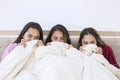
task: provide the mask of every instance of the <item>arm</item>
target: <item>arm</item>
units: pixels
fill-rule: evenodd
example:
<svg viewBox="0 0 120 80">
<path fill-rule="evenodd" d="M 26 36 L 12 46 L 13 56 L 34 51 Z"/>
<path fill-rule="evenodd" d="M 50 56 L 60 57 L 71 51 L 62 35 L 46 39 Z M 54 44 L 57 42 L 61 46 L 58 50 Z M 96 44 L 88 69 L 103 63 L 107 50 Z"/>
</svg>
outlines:
<svg viewBox="0 0 120 80">
<path fill-rule="evenodd" d="M 112 49 L 110 48 L 112 47 L 110 47 L 106 45 L 106 46 L 103 47 L 103 55 L 109 62 L 111 64 L 118 68 L 119 68 L 119 65 L 118 65 L 114 54 Z"/>
<path fill-rule="evenodd" d="M 6 49 L 4 51 L 1 57 L 1 61 L 14 49 L 17 45 L 17 43 L 11 43 L 13 44 L 8 45 Z"/>
</svg>

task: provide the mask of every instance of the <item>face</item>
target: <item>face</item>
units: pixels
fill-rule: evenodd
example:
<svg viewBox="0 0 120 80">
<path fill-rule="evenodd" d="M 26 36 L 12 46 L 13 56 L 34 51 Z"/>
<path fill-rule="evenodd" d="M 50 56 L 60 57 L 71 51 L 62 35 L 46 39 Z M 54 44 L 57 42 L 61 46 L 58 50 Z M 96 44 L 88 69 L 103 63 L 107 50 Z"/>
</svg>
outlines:
<svg viewBox="0 0 120 80">
<path fill-rule="evenodd" d="M 94 36 L 90 34 L 86 35 L 85 34 L 82 40 L 82 44 L 83 46 L 89 44 L 97 44 L 97 42 Z"/>
<path fill-rule="evenodd" d="M 29 28 L 27 31 L 27 33 L 26 31 L 23 37 L 23 39 L 25 39 L 27 41 L 36 40 L 34 39 L 39 39 L 40 35 L 38 34 L 40 34 L 38 30 L 34 28 Z"/>
<path fill-rule="evenodd" d="M 56 30 L 51 37 L 51 41 L 53 42 L 54 41 L 60 42 L 64 42 L 64 39 L 63 34 L 60 30 Z"/>
</svg>

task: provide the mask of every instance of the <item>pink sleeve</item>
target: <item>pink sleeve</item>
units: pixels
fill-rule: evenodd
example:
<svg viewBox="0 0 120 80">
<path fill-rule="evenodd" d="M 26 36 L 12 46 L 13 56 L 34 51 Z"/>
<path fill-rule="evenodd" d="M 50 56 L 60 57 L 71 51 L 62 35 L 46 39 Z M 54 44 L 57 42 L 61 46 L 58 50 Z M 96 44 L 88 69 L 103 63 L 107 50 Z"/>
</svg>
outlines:
<svg viewBox="0 0 120 80">
<path fill-rule="evenodd" d="M 4 51 L 1 57 L 1 61 L 14 49 L 17 45 L 17 43 L 11 43 L 13 44 L 8 45 L 6 49 Z"/>
</svg>

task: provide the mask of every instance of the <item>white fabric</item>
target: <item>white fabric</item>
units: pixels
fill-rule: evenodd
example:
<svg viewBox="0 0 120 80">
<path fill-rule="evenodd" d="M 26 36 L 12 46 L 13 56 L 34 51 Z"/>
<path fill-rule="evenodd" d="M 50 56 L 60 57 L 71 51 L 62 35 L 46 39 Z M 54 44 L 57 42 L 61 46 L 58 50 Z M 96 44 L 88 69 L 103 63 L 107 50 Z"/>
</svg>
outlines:
<svg viewBox="0 0 120 80">
<path fill-rule="evenodd" d="M 78 49 L 72 48 L 68 49 L 68 44 L 60 42 L 52 42 L 51 45 L 47 46 L 41 46 L 37 48 L 36 49 L 36 44 L 37 40 L 28 42 L 26 48 L 24 48 L 21 46 L 16 47 L 0 64 L 0 80 L 120 80 L 118 79 L 120 76 L 120 70 L 108 63 L 108 61 L 100 54 L 93 53 L 96 47 L 95 45 L 89 45 L 84 49 L 87 51 L 81 52 L 77 50 Z"/>
<path fill-rule="evenodd" d="M 36 41 L 32 41 L 27 43 L 27 47 L 25 48 L 22 46 L 21 45 L 16 47 L 12 52 L 11 50 L 11 54 L 10 52 L 7 57 L 0 63 L 0 80 L 13 80 L 14 77 L 17 76 L 17 75 L 20 71 L 24 69 L 25 66 L 27 66 L 26 63 L 28 63 L 30 60 L 30 58 L 33 52 L 35 47 L 34 46 L 37 41 L 35 40 Z"/>
</svg>

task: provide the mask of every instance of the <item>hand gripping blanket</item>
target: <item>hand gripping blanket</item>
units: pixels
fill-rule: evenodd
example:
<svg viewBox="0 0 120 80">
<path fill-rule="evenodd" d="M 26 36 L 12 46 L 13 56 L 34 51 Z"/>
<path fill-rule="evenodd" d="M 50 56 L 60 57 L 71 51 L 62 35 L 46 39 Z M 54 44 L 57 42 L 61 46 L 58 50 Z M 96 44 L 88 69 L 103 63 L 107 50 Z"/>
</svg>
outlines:
<svg viewBox="0 0 120 80">
<path fill-rule="evenodd" d="M 103 65 L 108 69 L 117 77 L 120 79 L 120 69 L 117 68 L 112 65 L 105 59 L 103 55 L 95 53 L 96 51 L 95 47 L 96 49 L 97 47 L 97 46 L 93 44 L 89 44 L 91 45 L 87 45 L 85 48 L 85 54 L 90 55 L 91 55 L 92 58 L 95 59 L 95 60 Z M 88 53 L 88 51 L 89 51 L 89 52 Z"/>
<path fill-rule="evenodd" d="M 117 68 L 112 65 L 106 60 L 102 54 L 100 54 L 96 53 L 96 50 L 97 46 L 93 44 L 89 44 L 91 45 L 86 45 L 83 52 L 81 52 L 73 48 L 72 48 L 68 50 L 67 51 L 67 55 L 72 56 L 78 56 L 82 59 L 84 67 L 82 71 L 82 79 L 80 80 L 120 80 L 120 69 Z"/>
<path fill-rule="evenodd" d="M 68 49 L 68 44 L 60 42 L 51 42 L 51 45 L 47 46 L 42 46 L 36 47 L 37 40 L 32 41 L 28 42 L 26 48 L 24 48 L 21 46 L 16 47 L 0 64 L 0 80 L 119 80 L 120 72 L 120 70 L 110 64 L 109 63 L 101 54 L 96 54 L 94 50 L 95 50 L 96 46 L 94 45 L 89 45 L 85 47 L 85 51 L 83 52 L 78 51 L 77 49 L 73 48 Z"/>
</svg>

